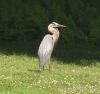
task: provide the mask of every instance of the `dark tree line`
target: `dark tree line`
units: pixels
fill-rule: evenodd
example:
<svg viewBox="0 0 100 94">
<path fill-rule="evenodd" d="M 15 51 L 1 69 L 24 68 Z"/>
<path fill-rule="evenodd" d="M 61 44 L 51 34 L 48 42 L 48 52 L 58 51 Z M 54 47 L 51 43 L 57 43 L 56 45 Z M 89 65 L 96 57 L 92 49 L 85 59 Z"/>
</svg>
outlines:
<svg viewBox="0 0 100 94">
<path fill-rule="evenodd" d="M 47 25 L 53 21 L 67 25 L 67 28 L 62 31 L 64 32 L 61 32 L 61 37 L 68 43 L 78 43 L 83 42 L 87 43 L 88 42 L 93 44 L 98 43 L 99 43 L 100 39 L 100 1 L 98 0 L 0 0 L 0 40 L 18 40 L 16 41 L 25 40 L 36 40 L 38 39 L 46 33 L 47 33 Z"/>
</svg>

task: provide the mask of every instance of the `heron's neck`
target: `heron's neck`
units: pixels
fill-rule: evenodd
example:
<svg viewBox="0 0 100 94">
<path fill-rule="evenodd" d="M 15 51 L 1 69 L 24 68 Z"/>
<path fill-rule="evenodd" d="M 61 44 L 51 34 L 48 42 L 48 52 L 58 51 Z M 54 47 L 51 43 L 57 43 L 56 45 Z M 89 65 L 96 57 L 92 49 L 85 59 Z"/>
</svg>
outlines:
<svg viewBox="0 0 100 94">
<path fill-rule="evenodd" d="M 54 41 L 55 42 L 57 42 L 59 38 L 59 36 L 60 34 L 58 29 L 57 28 L 55 32 L 53 32 L 53 36 L 52 34 Z"/>
<path fill-rule="evenodd" d="M 58 29 L 56 28 L 52 28 L 51 30 L 47 30 L 52 34 L 54 41 L 55 42 L 57 42 L 58 39 L 60 34 Z"/>
</svg>

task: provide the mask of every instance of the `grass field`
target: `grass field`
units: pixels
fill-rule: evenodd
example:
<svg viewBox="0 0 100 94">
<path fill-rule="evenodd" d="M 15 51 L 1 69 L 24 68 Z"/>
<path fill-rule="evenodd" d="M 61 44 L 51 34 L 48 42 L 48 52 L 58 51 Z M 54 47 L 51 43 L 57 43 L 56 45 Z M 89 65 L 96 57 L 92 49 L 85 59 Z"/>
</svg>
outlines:
<svg viewBox="0 0 100 94">
<path fill-rule="evenodd" d="M 38 61 L 37 57 L 20 54 L 21 55 L 15 54 L 8 55 L 6 54 L 0 53 L 0 94 L 100 94 L 100 64 L 99 60 L 90 60 L 82 59 L 74 61 L 64 61 L 58 60 L 54 58 L 52 60 L 51 72 L 49 74 L 48 68 L 48 64 L 46 64 L 45 69 L 45 71 L 41 72 L 39 70 L 38 65 Z"/>
</svg>

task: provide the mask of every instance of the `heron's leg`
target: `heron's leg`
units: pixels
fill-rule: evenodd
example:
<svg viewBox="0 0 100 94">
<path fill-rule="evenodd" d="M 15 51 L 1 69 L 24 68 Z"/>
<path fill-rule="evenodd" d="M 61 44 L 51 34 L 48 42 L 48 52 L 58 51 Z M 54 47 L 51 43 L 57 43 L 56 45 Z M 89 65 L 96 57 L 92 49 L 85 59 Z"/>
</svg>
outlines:
<svg viewBox="0 0 100 94">
<path fill-rule="evenodd" d="M 42 69 L 41 68 L 40 61 L 39 63 L 39 69 L 41 72 Z"/>
<path fill-rule="evenodd" d="M 39 65 L 40 71 L 44 71 L 44 65 L 40 64 Z"/>
<path fill-rule="evenodd" d="M 41 72 L 42 70 L 42 69 L 40 65 L 39 68 Z"/>
<path fill-rule="evenodd" d="M 44 70 L 44 64 L 43 66 L 43 72 Z"/>
<path fill-rule="evenodd" d="M 50 71 L 50 56 L 49 58 L 49 73 Z"/>
</svg>

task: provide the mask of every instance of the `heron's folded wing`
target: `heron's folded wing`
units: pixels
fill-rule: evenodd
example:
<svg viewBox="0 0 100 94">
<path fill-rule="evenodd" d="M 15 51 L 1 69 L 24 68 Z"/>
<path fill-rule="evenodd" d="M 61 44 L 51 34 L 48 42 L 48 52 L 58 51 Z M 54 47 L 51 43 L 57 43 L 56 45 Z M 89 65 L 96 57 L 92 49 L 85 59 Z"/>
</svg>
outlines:
<svg viewBox="0 0 100 94">
<path fill-rule="evenodd" d="M 52 35 L 48 35 L 50 34 L 46 35 L 43 39 L 41 43 L 38 51 L 38 55 L 41 57 L 46 57 L 50 56 L 52 52 L 54 47 L 54 43 L 53 40 Z"/>
</svg>

